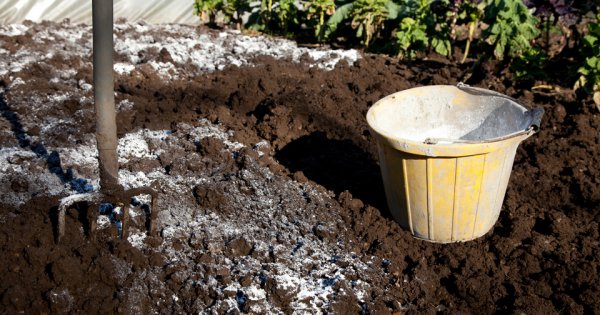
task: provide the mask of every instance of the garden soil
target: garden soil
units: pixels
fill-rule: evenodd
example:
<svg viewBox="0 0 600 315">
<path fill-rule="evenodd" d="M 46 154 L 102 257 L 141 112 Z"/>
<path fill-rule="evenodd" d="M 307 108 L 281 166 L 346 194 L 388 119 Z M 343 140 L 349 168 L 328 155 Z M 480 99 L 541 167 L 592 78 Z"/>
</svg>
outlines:
<svg viewBox="0 0 600 315">
<path fill-rule="evenodd" d="M 456 83 L 470 73 L 472 63 L 460 65 L 442 58 L 409 62 L 364 53 L 357 61 L 341 59 L 331 70 L 316 66 L 308 53 L 297 59 L 255 55 L 245 63 L 202 72 L 170 49 L 139 49 L 132 67 L 115 75 L 121 180 L 127 188 L 153 186 L 159 193 L 157 209 L 148 209 L 148 196 L 139 196 L 131 201 L 132 222 L 127 240 L 118 239 L 110 217 L 99 211 L 97 233 L 90 236 L 85 212 L 89 205 L 80 204 L 67 211 L 65 238 L 56 244 L 56 211 L 61 197 L 90 190 L 97 183 L 92 96 L 89 27 L 48 23 L 29 24 L 14 32 L 0 35 L 2 59 L 30 52 L 38 59 L 1 73 L 0 159 L 2 202 L 0 206 L 0 313 L 228 313 L 325 313 L 348 314 L 487 313 L 567 314 L 600 313 L 600 117 L 590 98 L 578 101 L 572 92 L 537 93 L 504 77 L 493 65 L 484 65 L 466 83 L 499 91 L 546 111 L 540 131 L 519 147 L 500 217 L 493 229 L 482 238 L 464 243 L 436 244 L 415 239 L 392 219 L 385 201 L 374 138 L 369 132 L 364 115 L 372 104 L 385 95 L 415 86 Z M 141 34 L 123 23 L 116 40 L 126 37 L 159 40 L 168 31 L 146 30 Z M 158 212 L 158 233 L 147 237 L 145 230 L 149 211 Z M 117 51 L 115 63 L 128 64 L 132 56 Z M 79 33 L 80 39 L 60 38 L 57 34 L 66 30 Z M 205 29 L 193 29 L 212 38 L 223 38 L 222 33 Z M 54 40 L 34 40 L 46 31 Z M 82 52 L 73 52 L 69 45 L 88 47 Z M 241 34 L 224 38 L 231 42 Z"/>
</svg>

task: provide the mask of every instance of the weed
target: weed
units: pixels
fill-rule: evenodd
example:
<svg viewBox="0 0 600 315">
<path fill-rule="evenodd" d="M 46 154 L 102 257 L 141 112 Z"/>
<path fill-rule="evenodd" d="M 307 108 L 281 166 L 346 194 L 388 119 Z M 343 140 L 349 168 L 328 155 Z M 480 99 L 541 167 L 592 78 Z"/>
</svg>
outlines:
<svg viewBox="0 0 600 315">
<path fill-rule="evenodd" d="M 575 85 L 575 89 L 582 89 L 589 93 L 591 93 L 599 111 L 600 109 L 600 13 L 596 15 L 596 21 L 588 24 L 588 34 L 583 37 L 583 46 L 581 49 L 582 56 L 584 56 L 585 60 L 583 64 L 578 70 L 580 76 Z"/>
<path fill-rule="evenodd" d="M 486 41 L 491 47 L 496 58 L 501 60 L 507 57 L 512 58 L 516 57 L 532 49 L 531 42 L 541 33 L 537 28 L 538 19 L 533 16 L 525 5 L 519 0 L 494 0 L 485 8 L 485 22 L 490 25 L 485 31 L 483 35 Z"/>
</svg>

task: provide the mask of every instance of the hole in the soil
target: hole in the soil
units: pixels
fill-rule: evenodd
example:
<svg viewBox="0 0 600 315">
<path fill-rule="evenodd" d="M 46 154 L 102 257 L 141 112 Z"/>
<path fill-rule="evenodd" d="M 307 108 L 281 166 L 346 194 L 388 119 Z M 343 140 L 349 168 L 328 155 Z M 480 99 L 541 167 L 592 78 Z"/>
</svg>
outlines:
<svg viewBox="0 0 600 315">
<path fill-rule="evenodd" d="M 459 295 L 459 290 L 456 284 L 457 278 L 456 280 L 456 276 L 452 275 L 447 276 L 449 277 L 444 277 L 440 279 L 440 285 L 444 287 L 448 292 L 449 293 L 453 295 Z"/>
<path fill-rule="evenodd" d="M 291 142 L 276 153 L 275 158 L 292 173 L 302 171 L 306 177 L 338 194 L 347 190 L 356 198 L 360 199 L 364 202 L 379 209 L 387 218 L 391 218 L 386 202 L 384 190 L 379 167 L 369 154 L 365 152 L 349 140 L 329 140 L 323 132 L 315 132 L 309 135 L 303 136 Z"/>
<path fill-rule="evenodd" d="M 512 229 L 512 222 L 508 215 L 507 216 L 506 212 L 502 212 L 497 222 L 494 227 L 493 233 L 498 235 L 502 237 L 509 237 Z"/>
<path fill-rule="evenodd" d="M 371 255 L 375 254 L 376 251 L 381 248 L 381 246 L 382 242 L 377 239 L 375 239 L 369 246 L 367 250 L 367 254 Z"/>
<path fill-rule="evenodd" d="M 403 274 L 412 274 L 414 273 L 414 269 L 419 265 L 419 261 L 417 260 L 418 261 L 413 260 L 410 256 L 406 256 L 405 259 L 406 264 L 407 262 L 407 267 L 403 269 Z"/>
<path fill-rule="evenodd" d="M 505 296 L 497 300 L 496 305 L 496 310 L 495 314 L 505 314 L 514 312 L 515 298 L 515 293 L 516 293 L 515 289 L 513 285 L 509 283 L 503 283 L 506 292 Z"/>
<path fill-rule="evenodd" d="M 465 84 L 475 85 L 479 83 L 485 79 L 486 77 L 486 73 L 487 73 L 481 66 L 476 64 L 476 65 L 467 71 L 463 76 L 470 74 L 470 77 L 466 80 Z"/>
<path fill-rule="evenodd" d="M 256 116 L 257 122 L 262 122 L 267 114 L 269 114 L 271 111 L 275 106 L 275 105 L 272 99 L 268 98 L 264 100 L 259 104 L 258 104 L 254 110 L 247 113 L 248 114 L 245 115 L 250 116 L 254 115 L 255 118 Z"/>
<path fill-rule="evenodd" d="M 157 101 L 161 101 L 165 99 L 165 97 L 161 92 L 155 91 L 153 95 L 154 97 Z"/>
<path fill-rule="evenodd" d="M 55 242 L 58 240 L 58 206 L 53 206 L 55 207 L 50 208 L 49 213 L 50 220 L 52 228 L 52 232 Z"/>
<path fill-rule="evenodd" d="M 90 210 L 90 205 L 86 202 L 80 202 L 75 205 L 75 208 L 78 212 L 78 221 L 82 224 L 86 237 L 90 237 L 91 233 L 90 224 L 91 223 L 88 215 L 88 211 L 94 211 L 92 210 L 94 209 Z"/>
<path fill-rule="evenodd" d="M 551 222 L 547 219 L 536 218 L 535 225 L 534 223 L 533 230 L 541 234 L 548 235 L 552 235 Z"/>
<path fill-rule="evenodd" d="M 54 277 L 54 273 L 52 271 L 52 263 L 45 264 L 44 271 L 51 281 L 55 281 Z"/>
</svg>

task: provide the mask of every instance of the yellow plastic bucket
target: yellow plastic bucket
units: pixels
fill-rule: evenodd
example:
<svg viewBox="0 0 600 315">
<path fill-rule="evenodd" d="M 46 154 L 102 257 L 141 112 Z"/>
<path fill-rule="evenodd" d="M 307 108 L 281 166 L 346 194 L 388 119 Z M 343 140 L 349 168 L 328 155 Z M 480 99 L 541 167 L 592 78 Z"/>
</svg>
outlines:
<svg viewBox="0 0 600 315">
<path fill-rule="evenodd" d="M 497 221 L 508 183 L 518 144 L 538 130 L 543 110 L 539 109 L 530 110 L 510 97 L 491 91 L 461 84 L 457 86 L 428 86 L 409 89 L 387 96 L 373 105 L 367 113 L 367 121 L 377 140 L 379 152 L 380 164 L 388 204 L 393 217 L 417 238 L 442 243 L 472 240 L 487 233 Z"/>
</svg>

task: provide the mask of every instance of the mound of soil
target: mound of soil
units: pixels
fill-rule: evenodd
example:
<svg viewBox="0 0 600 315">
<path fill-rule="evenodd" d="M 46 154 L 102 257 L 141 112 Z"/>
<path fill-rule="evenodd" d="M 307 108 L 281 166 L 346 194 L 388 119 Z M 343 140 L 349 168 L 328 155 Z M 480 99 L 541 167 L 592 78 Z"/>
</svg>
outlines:
<svg viewBox="0 0 600 315">
<path fill-rule="evenodd" d="M 1 186 L 0 227 L 0 302 L 6 313 L 28 312 L 215 313 L 351 313 L 374 314 L 428 313 L 600 313 L 600 118 L 590 98 L 580 103 L 569 95 L 533 94 L 491 70 L 470 76 L 470 84 L 495 90 L 546 110 L 540 133 L 520 145 L 500 217 L 492 231 L 476 241 L 442 245 L 416 240 L 392 220 L 385 202 L 375 144 L 364 117 L 369 107 L 380 98 L 397 91 L 420 85 L 454 84 L 469 71 L 470 65 L 454 65 L 446 60 L 402 62 L 382 56 L 366 55 L 352 64 L 342 60 L 331 70 L 315 67 L 308 55 L 299 60 L 258 57 L 245 66 L 232 66 L 210 73 L 183 61 L 167 48 L 142 51 L 130 70 L 116 76 L 115 88 L 118 107 L 120 178 L 125 187 L 155 186 L 159 191 L 158 209 L 148 209 L 146 195 L 131 201 L 132 223 L 127 240 L 118 240 L 109 218 L 99 212 L 99 232 L 93 240 L 86 232 L 85 208 L 75 207 L 67 212 L 67 232 L 62 243 L 54 243 L 56 212 L 60 197 L 93 189 L 99 178 L 96 170 L 89 38 L 36 41 L 36 33 L 76 30 L 85 27 L 51 24 L 30 24 L 30 31 L 0 35 L 1 51 L 5 56 L 52 51 L 54 56 L 2 73 L 0 107 L 0 180 Z M 118 38 L 157 39 L 169 32 L 121 26 Z M 159 236 L 146 236 L 144 226 L 147 211 L 158 211 Z M 73 55 L 56 49 L 70 44 L 88 48 Z M 194 29 L 213 38 L 223 38 L 213 31 Z M 116 61 L 125 64 L 132 58 L 121 53 Z"/>
</svg>

